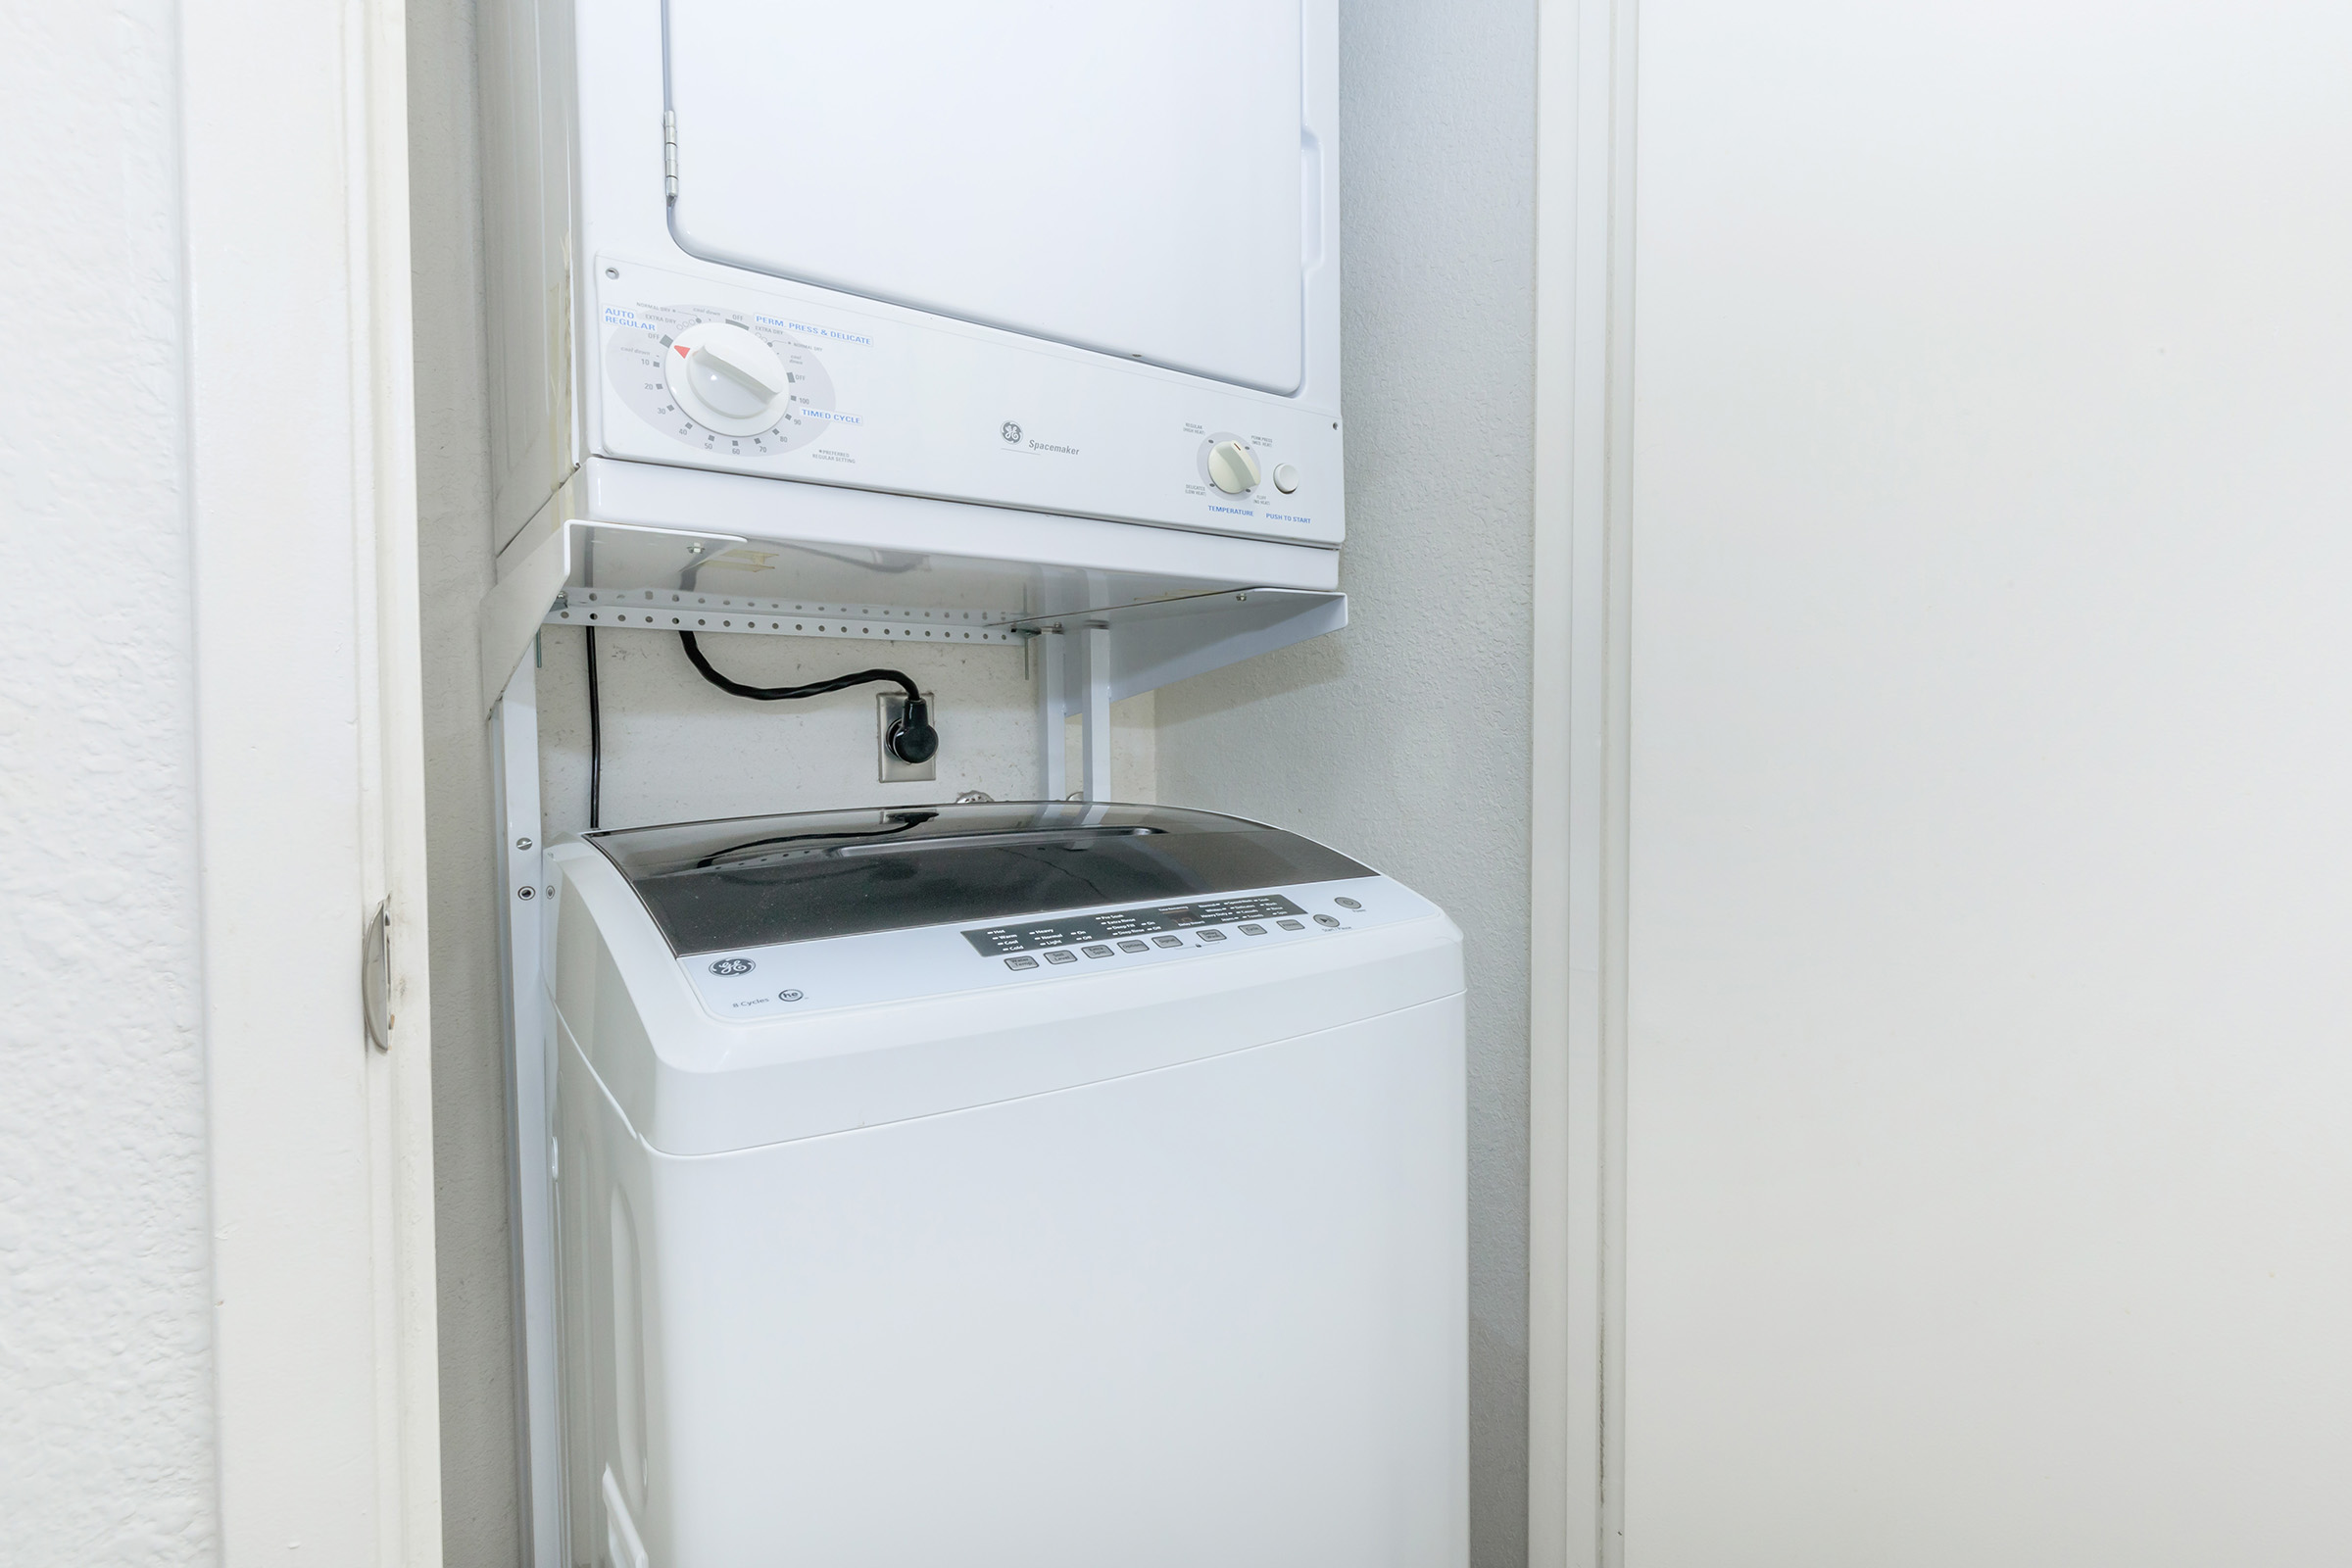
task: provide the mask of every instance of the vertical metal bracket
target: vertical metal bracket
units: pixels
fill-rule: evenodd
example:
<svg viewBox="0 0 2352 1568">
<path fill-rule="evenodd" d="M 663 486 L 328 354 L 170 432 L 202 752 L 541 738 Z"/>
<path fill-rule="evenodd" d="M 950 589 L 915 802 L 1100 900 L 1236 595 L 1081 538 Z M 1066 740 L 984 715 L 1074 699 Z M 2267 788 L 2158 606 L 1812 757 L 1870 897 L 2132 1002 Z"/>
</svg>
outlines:
<svg viewBox="0 0 2352 1568">
<path fill-rule="evenodd" d="M 1096 621 L 1066 628 L 1060 625 L 1041 626 L 1031 645 L 1038 663 L 1042 796 L 1050 801 L 1071 797 L 1066 755 L 1066 720 L 1074 711 L 1082 721 L 1080 797 L 1090 802 L 1110 798 L 1110 701 L 1111 695 L 1110 629 L 1106 622 Z"/>
<path fill-rule="evenodd" d="M 1080 635 L 1084 677 L 1082 717 L 1083 796 L 1090 803 L 1111 799 L 1110 765 L 1111 740 L 1110 705 L 1111 677 L 1109 653 L 1110 627 L 1102 622 L 1090 622 Z"/>
<path fill-rule="evenodd" d="M 1041 757 L 1042 798 L 1060 801 L 1068 791 L 1064 725 L 1068 710 L 1065 691 L 1068 673 L 1064 654 L 1067 639 L 1058 626 L 1043 628 L 1031 643 L 1037 665 Z"/>
<path fill-rule="evenodd" d="M 521 1365 L 521 1432 L 528 1562 L 535 1568 L 564 1568 L 558 1375 L 552 1133 L 552 1027 L 543 973 L 545 929 L 552 916 L 544 877 L 534 659 L 524 658 L 512 675 L 492 715 L 494 821 L 499 834 L 502 967 L 508 1047 L 510 1128 L 510 1199 L 514 1243 L 513 1275 L 517 1313 L 515 1343 Z"/>
</svg>

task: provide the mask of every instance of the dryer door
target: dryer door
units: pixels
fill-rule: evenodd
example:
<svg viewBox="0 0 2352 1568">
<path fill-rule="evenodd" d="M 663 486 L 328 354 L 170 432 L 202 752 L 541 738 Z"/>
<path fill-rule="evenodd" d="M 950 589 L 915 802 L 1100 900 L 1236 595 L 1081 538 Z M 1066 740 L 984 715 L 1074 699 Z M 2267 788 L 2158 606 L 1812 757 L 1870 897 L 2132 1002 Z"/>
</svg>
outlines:
<svg viewBox="0 0 2352 1568">
<path fill-rule="evenodd" d="M 1300 0 L 1149 0 L 1072 5 L 1063 0 L 920 0 L 856 5 L 796 0 L 668 0 L 666 50 L 679 163 L 672 225 L 680 246 L 703 258 L 1285 395 L 1302 382 L 1302 68 Z"/>
</svg>

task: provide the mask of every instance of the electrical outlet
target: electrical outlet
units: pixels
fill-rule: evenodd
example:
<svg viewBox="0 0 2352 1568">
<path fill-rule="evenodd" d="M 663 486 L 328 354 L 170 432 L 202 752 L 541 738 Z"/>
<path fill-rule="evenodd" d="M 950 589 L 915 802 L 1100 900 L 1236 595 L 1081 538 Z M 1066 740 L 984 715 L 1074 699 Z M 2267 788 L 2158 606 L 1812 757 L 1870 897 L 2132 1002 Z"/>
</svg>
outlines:
<svg viewBox="0 0 2352 1568">
<path fill-rule="evenodd" d="M 880 782 L 929 781 L 937 778 L 937 757 L 920 763 L 909 763 L 899 759 L 889 750 L 888 739 L 892 726 L 899 720 L 907 701 L 904 691 L 877 693 L 878 712 L 877 745 Z M 925 691 L 924 698 L 931 706 L 935 724 L 938 710 L 934 694 Z"/>
</svg>

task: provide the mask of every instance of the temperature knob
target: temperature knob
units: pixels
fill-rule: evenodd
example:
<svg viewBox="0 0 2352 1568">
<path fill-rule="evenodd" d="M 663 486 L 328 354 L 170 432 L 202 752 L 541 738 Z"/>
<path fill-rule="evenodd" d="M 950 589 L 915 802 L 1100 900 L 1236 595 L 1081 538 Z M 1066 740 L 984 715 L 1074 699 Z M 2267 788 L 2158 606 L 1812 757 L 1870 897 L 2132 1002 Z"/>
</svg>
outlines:
<svg viewBox="0 0 2352 1568">
<path fill-rule="evenodd" d="M 1236 439 L 1217 443 L 1208 454 L 1207 466 L 1210 478 L 1219 490 L 1227 494 L 1242 494 L 1255 488 L 1260 481 L 1261 469 L 1254 456 L 1245 444 Z"/>
<path fill-rule="evenodd" d="M 729 323 L 698 322 L 679 333 L 666 350 L 665 382 L 680 409 L 698 423 L 722 434 L 737 436 L 755 435 L 772 427 L 786 411 L 789 376 L 777 355 L 754 333 Z"/>
</svg>

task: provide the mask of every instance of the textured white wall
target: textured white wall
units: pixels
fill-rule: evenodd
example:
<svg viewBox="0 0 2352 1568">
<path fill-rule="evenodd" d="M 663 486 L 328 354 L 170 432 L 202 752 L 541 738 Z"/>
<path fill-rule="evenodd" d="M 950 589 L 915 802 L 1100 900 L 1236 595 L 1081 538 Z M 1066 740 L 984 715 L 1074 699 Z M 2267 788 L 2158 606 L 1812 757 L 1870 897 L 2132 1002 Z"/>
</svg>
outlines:
<svg viewBox="0 0 2352 1568">
<path fill-rule="evenodd" d="M 14 590 L 0 624 L 0 1560 L 27 1564 L 206 1563 L 216 1551 L 203 1085 L 199 1041 L 189 560 L 183 486 L 175 7 L 161 0 L 6 8 L 0 24 L 0 298 L 10 302 L 22 366 L 0 381 L 0 575 Z"/>
<path fill-rule="evenodd" d="M 1473 1561 L 1487 1568 L 1525 1562 L 1528 753 L 1532 447 L 1534 9 L 1522 0 L 1362 0 L 1342 8 L 1342 214 L 1349 535 L 1342 568 L 1353 622 L 1346 631 L 1160 692 L 1158 773 L 1168 803 L 1226 808 L 1305 832 L 1363 858 L 1443 904 L 1465 930 L 1470 982 L 1471 1491 Z"/>
</svg>

